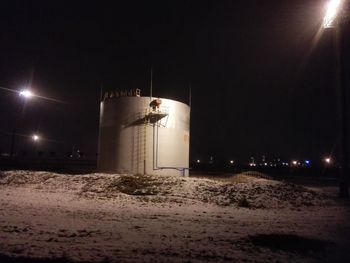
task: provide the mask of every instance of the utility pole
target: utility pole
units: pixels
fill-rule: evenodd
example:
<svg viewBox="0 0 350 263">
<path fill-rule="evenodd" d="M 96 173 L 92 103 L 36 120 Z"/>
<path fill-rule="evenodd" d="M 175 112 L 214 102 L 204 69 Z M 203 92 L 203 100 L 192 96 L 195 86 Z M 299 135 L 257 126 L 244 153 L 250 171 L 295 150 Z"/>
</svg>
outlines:
<svg viewBox="0 0 350 263">
<path fill-rule="evenodd" d="M 153 93 L 152 95 L 153 89 L 153 68 L 151 65 L 150 74 L 150 101 L 152 101 L 152 97 Z"/>
<path fill-rule="evenodd" d="M 347 113 L 347 86 L 348 82 L 346 78 L 347 74 L 348 63 L 345 60 L 345 52 L 346 43 L 345 43 L 348 39 L 345 34 L 348 33 L 347 24 L 348 26 L 348 19 L 346 16 L 347 5 L 349 4 L 346 0 L 343 5 L 343 9 L 338 22 L 335 29 L 336 39 L 336 72 L 338 94 L 340 127 L 340 161 L 339 192 L 339 196 L 343 198 L 349 198 L 349 191 L 348 187 L 349 181 L 349 163 L 348 140 Z"/>
<path fill-rule="evenodd" d="M 347 28 L 349 19 L 348 15 L 350 0 L 331 0 L 327 2 L 326 13 L 324 17 L 323 26 L 324 29 L 331 29 L 334 37 L 335 59 L 336 83 L 336 87 L 338 103 L 339 127 L 340 140 L 339 143 L 339 155 L 340 159 L 339 174 L 339 197 L 345 198 L 349 197 L 348 181 L 349 173 L 348 143 L 347 118 L 347 89 L 348 81 L 346 72 L 348 67 L 345 57 L 348 51 L 345 48 L 348 37 L 349 29 Z"/>
</svg>

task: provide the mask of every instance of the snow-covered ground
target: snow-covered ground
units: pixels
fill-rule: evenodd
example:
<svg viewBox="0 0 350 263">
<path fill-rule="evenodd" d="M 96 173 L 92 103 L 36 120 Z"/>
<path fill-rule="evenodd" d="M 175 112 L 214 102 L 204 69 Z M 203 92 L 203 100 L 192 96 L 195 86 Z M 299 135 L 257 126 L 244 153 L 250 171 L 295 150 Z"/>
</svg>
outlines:
<svg viewBox="0 0 350 263">
<path fill-rule="evenodd" d="M 310 189 L 292 184 L 276 181 L 258 174 L 254 176 L 244 174 L 223 180 L 215 180 L 199 178 L 185 178 L 174 176 L 114 175 L 100 174 L 78 175 L 67 175 L 44 172 L 16 171 L 0 172 L 0 261 L 29 258 L 34 261 L 38 258 L 50 259 L 59 258 L 64 261 L 105 262 L 315 262 L 350 262 L 350 209 L 349 202 L 335 199 L 336 189 L 325 191 L 321 188 Z"/>
</svg>

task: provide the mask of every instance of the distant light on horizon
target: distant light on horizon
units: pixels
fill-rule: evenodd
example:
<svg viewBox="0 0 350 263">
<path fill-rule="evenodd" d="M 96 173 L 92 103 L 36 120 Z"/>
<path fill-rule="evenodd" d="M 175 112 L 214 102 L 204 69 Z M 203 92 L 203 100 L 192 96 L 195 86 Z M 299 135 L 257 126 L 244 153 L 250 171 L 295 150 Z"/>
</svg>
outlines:
<svg viewBox="0 0 350 263">
<path fill-rule="evenodd" d="M 323 27 L 325 28 L 329 28 L 334 27 L 334 24 L 340 9 L 342 2 L 342 0 L 331 0 L 327 3 L 326 8 L 326 13 L 323 20 Z"/>
<path fill-rule="evenodd" d="M 331 158 L 329 157 L 327 157 L 323 160 L 328 164 L 332 163 L 331 162 Z"/>
<path fill-rule="evenodd" d="M 34 134 L 32 137 L 33 141 L 38 141 L 40 138 L 38 135 Z"/>
<path fill-rule="evenodd" d="M 201 162 L 198 158 L 197 161 L 197 163 L 200 163 Z"/>
<path fill-rule="evenodd" d="M 234 160 L 230 160 L 230 164 L 233 164 L 234 162 Z"/>
</svg>

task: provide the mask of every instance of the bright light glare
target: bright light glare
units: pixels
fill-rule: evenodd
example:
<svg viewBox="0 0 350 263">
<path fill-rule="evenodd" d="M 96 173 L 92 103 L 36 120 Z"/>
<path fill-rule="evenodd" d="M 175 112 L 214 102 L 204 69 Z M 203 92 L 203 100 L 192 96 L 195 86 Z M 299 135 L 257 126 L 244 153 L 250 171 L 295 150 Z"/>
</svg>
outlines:
<svg viewBox="0 0 350 263">
<path fill-rule="evenodd" d="M 197 162 L 198 163 L 202 162 L 198 159 Z"/>
<path fill-rule="evenodd" d="M 294 165 L 297 165 L 298 163 L 298 162 L 294 160 L 295 161 L 292 161 L 293 166 Z"/>
<path fill-rule="evenodd" d="M 324 159 L 327 164 L 329 164 L 331 162 L 331 158 L 328 157 Z"/>
<path fill-rule="evenodd" d="M 336 18 L 339 12 L 340 7 L 342 2 L 342 0 L 330 0 L 327 5 L 326 8 L 326 13 L 323 22 L 323 27 L 326 28 L 330 28 L 334 26 L 334 21 Z"/>
<path fill-rule="evenodd" d="M 27 90 L 24 90 L 20 91 L 19 95 L 25 97 L 25 98 L 29 98 L 33 96 L 33 93 L 31 91 Z"/>
<path fill-rule="evenodd" d="M 230 163 L 233 164 L 235 162 L 232 160 L 230 160 Z"/>
<path fill-rule="evenodd" d="M 37 135 L 33 135 L 32 138 L 34 141 L 37 141 L 41 138 Z"/>
</svg>

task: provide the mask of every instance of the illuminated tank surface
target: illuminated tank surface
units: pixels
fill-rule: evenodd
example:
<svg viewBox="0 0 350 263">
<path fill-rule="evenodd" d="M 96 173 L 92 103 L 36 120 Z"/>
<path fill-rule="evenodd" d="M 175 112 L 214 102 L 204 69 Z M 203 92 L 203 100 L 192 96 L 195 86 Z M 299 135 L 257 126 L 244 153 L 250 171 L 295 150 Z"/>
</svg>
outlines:
<svg viewBox="0 0 350 263">
<path fill-rule="evenodd" d="M 188 175 L 189 159 L 190 117 L 190 107 L 183 103 L 168 99 L 161 98 L 156 101 L 156 98 L 152 99 L 152 105 L 150 97 L 128 96 L 121 96 L 106 99 L 101 102 L 100 109 L 100 118 L 98 156 L 97 164 L 99 172 L 116 173 L 141 174 L 151 174 L 155 175 L 168 174 Z"/>
</svg>

